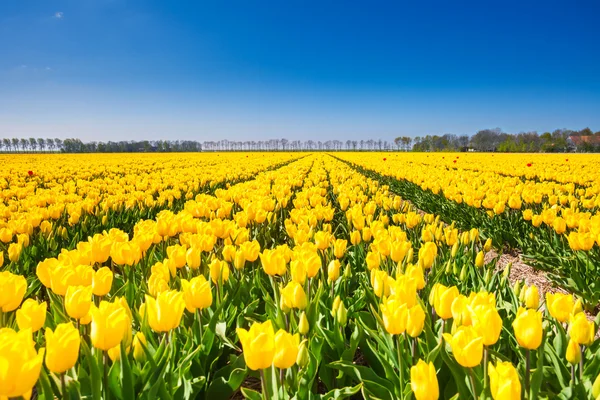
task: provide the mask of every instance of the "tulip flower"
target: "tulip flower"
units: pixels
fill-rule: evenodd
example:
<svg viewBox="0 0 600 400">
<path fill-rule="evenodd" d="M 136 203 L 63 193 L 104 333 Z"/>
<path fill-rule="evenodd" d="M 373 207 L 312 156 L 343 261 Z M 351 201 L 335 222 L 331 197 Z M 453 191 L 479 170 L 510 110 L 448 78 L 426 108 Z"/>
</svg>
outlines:
<svg viewBox="0 0 600 400">
<path fill-rule="evenodd" d="M 546 306 L 551 316 L 558 320 L 559 322 L 564 323 L 568 321 L 570 317 L 572 311 L 574 307 L 574 303 L 573 296 L 569 294 L 555 293 L 546 293 Z"/>
<path fill-rule="evenodd" d="M 421 333 L 424 327 L 425 317 L 425 313 L 421 305 L 418 303 L 409 309 L 408 308 L 406 327 L 406 331 L 410 336 L 414 338 L 418 337 Z"/>
<path fill-rule="evenodd" d="M 477 330 L 469 326 L 460 326 L 454 335 L 448 334 L 447 333 L 443 334 L 444 338 L 450 345 L 456 361 L 463 367 L 471 368 L 480 364 L 483 356 L 483 339 L 479 334 Z"/>
<path fill-rule="evenodd" d="M 282 310 L 287 311 L 293 308 L 304 310 L 307 305 L 307 297 L 302 286 L 298 283 L 294 281 L 290 281 L 281 291 L 281 306 Z"/>
<path fill-rule="evenodd" d="M 593 321 L 589 321 L 584 313 L 582 312 L 571 316 L 571 319 L 569 329 L 569 334 L 572 340 L 576 343 L 582 345 L 588 346 L 593 343 L 596 330 L 595 326 Z"/>
<path fill-rule="evenodd" d="M 393 335 L 397 335 L 405 333 L 408 315 L 408 309 L 406 303 L 400 301 L 394 296 L 389 296 L 381 306 L 382 316 L 385 328 L 387 332 Z"/>
<path fill-rule="evenodd" d="M 8 248 L 8 252 L 7 250 L 9 260 L 16 263 L 19 259 L 23 248 L 23 245 L 20 243 L 11 243 Z"/>
<path fill-rule="evenodd" d="M 570 339 L 567 346 L 565 358 L 571 365 L 575 365 L 579 363 L 582 357 L 580 345 L 575 341 L 572 339 Z"/>
<path fill-rule="evenodd" d="M 145 297 L 146 311 L 149 325 L 155 332 L 167 332 L 179 326 L 186 305 L 184 298 L 184 294 L 175 290 L 160 292 L 156 299 L 147 295 Z"/>
<path fill-rule="evenodd" d="M 378 269 L 381 261 L 380 254 L 375 252 L 368 252 L 366 258 L 366 263 L 369 270 Z"/>
<path fill-rule="evenodd" d="M 427 269 L 431 268 L 434 263 L 438 253 L 437 245 L 433 242 L 428 242 L 423 244 L 419 250 L 419 264 L 423 269 Z"/>
<path fill-rule="evenodd" d="M 101 297 L 106 295 L 110 292 L 112 284 L 113 278 L 113 274 L 111 270 L 107 267 L 102 267 L 95 272 L 93 277 L 92 284 L 92 292 L 95 296 L 99 296 Z"/>
<path fill-rule="evenodd" d="M 411 388 L 415 396 L 416 400 L 437 400 L 439 397 L 439 386 L 436 374 L 435 368 L 432 362 L 427 363 L 420 359 L 417 364 L 410 369 L 411 381 Z"/>
<path fill-rule="evenodd" d="M 538 288 L 534 285 L 530 285 L 524 292 L 524 302 L 527 308 L 533 309 L 536 310 L 539 308 L 539 295 Z"/>
<path fill-rule="evenodd" d="M 344 239 L 336 239 L 334 243 L 334 256 L 339 259 L 343 257 L 346 251 L 347 245 L 347 241 Z"/>
<path fill-rule="evenodd" d="M 350 236 L 350 240 L 352 244 L 352 245 L 356 245 L 360 243 L 361 243 L 362 239 L 359 231 L 358 230 L 354 230 L 351 234 Z"/>
<path fill-rule="evenodd" d="M 278 275 L 284 275 L 287 269 L 285 259 L 281 251 L 265 249 L 260 255 L 262 266 L 265 272 L 266 273 L 271 276 Z"/>
<path fill-rule="evenodd" d="M 22 396 L 28 398 L 39 377 L 43 362 L 45 349 L 43 348 L 36 352 L 35 346 L 30 329 L 26 329 L 16 332 L 10 328 L 0 329 L 0 364 L 2 368 L 0 375 L 0 397 L 5 398 L 14 398 Z"/>
<path fill-rule="evenodd" d="M 181 279 L 181 283 L 186 307 L 189 312 L 195 312 L 196 308 L 201 310 L 211 306 L 213 299 L 210 284 L 202 274 L 200 276 L 193 278 L 189 282 L 185 279 Z"/>
<path fill-rule="evenodd" d="M 244 255 L 244 257 L 246 261 L 253 262 L 257 260 L 259 256 L 260 248 L 258 241 L 254 240 L 252 242 L 248 241 L 241 244 L 240 247 Z"/>
<path fill-rule="evenodd" d="M 490 390 L 494 400 L 521 400 L 521 386 L 518 373 L 512 363 L 508 362 L 498 362 L 495 367 L 491 362 L 488 365 L 488 375 L 490 379 Z"/>
<path fill-rule="evenodd" d="M 273 365 L 278 368 L 284 369 L 292 367 L 295 363 L 297 358 L 300 342 L 298 334 L 291 334 L 282 329 L 281 329 L 275 334 L 274 341 L 275 351 L 273 359 Z"/>
<path fill-rule="evenodd" d="M 249 330 L 238 328 L 236 331 L 242 345 L 243 353 L 246 364 L 251 370 L 258 370 L 268 368 L 272 365 L 275 353 L 275 334 L 270 320 L 263 323 L 254 322 Z"/>
<path fill-rule="evenodd" d="M 498 341 L 502 328 L 502 319 L 495 307 L 487 306 L 479 306 L 472 309 L 472 320 L 473 326 L 483 338 L 483 342 L 485 346 L 492 346 Z"/>
<path fill-rule="evenodd" d="M 99 307 L 92 305 L 90 312 L 92 320 L 91 323 L 91 337 L 92 345 L 98 349 L 106 351 L 118 345 L 122 341 L 126 334 L 126 330 L 130 329 L 127 312 L 120 303 L 101 301 Z"/>
<path fill-rule="evenodd" d="M 530 350 L 535 350 L 540 346 L 543 337 L 542 316 L 541 312 L 530 309 L 525 309 L 520 306 L 516 318 L 512 324 L 517 341 L 520 346 Z"/>
<path fill-rule="evenodd" d="M 202 249 L 199 247 L 192 246 L 187 250 L 185 258 L 186 259 L 186 263 L 188 267 L 194 270 L 196 270 L 200 267 L 201 261 L 201 255 Z"/>
<path fill-rule="evenodd" d="M 48 327 L 45 332 L 46 344 L 46 352 L 45 361 L 46 365 L 50 371 L 60 374 L 65 372 L 74 366 L 78 359 L 79 355 L 81 338 L 79 332 L 71 322 L 58 324 L 54 331 Z"/>
<path fill-rule="evenodd" d="M 3 312 L 8 312 L 13 311 L 18 308 L 22 301 L 27 289 L 27 283 L 25 277 L 13 274 L 7 271 L 2 271 L 0 274 L 0 310 Z"/>
<path fill-rule="evenodd" d="M 67 313 L 71 318 L 80 319 L 86 316 L 90 309 L 92 302 L 92 286 L 69 286 L 66 293 L 64 301 Z"/>
<path fill-rule="evenodd" d="M 484 258 L 485 256 L 483 251 L 481 251 L 477 253 L 475 261 L 475 266 L 478 268 L 480 268 L 484 266 Z"/>
<path fill-rule="evenodd" d="M 210 264 L 210 275 L 211 279 L 214 284 L 218 284 L 220 282 L 224 283 L 228 281 L 230 272 L 228 264 L 224 261 L 219 260 L 217 259 L 213 259 Z"/>
<path fill-rule="evenodd" d="M 438 315 L 444 320 L 448 319 L 452 317 L 452 312 L 451 308 L 454 301 L 459 295 L 458 289 L 456 286 L 448 287 L 440 284 L 435 287 L 435 292 L 433 296 L 434 306 L 437 315 Z"/>
<path fill-rule="evenodd" d="M 143 346 L 147 346 L 147 341 L 145 335 L 141 332 L 137 332 L 134 337 L 132 346 L 133 348 L 133 356 L 136 361 L 143 363 L 146 358 L 146 354 Z"/>
<path fill-rule="evenodd" d="M 47 303 L 45 302 L 38 303 L 33 299 L 26 299 L 16 313 L 16 319 L 19 330 L 31 329 L 32 332 L 35 332 L 42 328 L 46 319 Z"/>
<path fill-rule="evenodd" d="M 333 260 L 329 263 L 328 268 L 328 283 L 332 283 L 336 281 L 339 278 L 340 274 L 340 268 L 341 266 L 339 260 Z"/>
</svg>

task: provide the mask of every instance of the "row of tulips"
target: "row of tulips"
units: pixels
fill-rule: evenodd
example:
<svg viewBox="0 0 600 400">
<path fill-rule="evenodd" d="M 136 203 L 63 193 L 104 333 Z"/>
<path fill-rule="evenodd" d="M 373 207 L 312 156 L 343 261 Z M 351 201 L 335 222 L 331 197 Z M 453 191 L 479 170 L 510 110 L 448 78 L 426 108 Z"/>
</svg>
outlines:
<svg viewBox="0 0 600 400">
<path fill-rule="evenodd" d="M 284 167 L 258 175 L 256 179 L 216 191 L 214 196 L 196 196 L 178 213 L 162 212 L 155 221 L 140 221 L 130 234 L 112 230 L 40 263 L 36 275 L 24 277 L 6 270 L 0 274 L 0 303 L 3 324 L 0 359 L 10 366 L 10 375 L 0 376 L 0 396 L 27 397 L 33 390 L 42 398 L 228 398 L 238 391 L 247 398 L 331 399 L 358 396 L 383 399 L 494 398 L 595 398 L 599 395 L 600 349 L 594 337 L 596 324 L 587 320 L 580 300 L 570 295 L 549 295 L 542 304 L 535 287 L 510 287 L 507 270 L 495 274 L 495 261 L 485 262 L 492 241 L 481 239 L 478 229 L 459 231 L 459 223 L 445 225 L 437 215 L 420 213 L 387 187 L 328 155 L 311 155 Z"/>
<path fill-rule="evenodd" d="M 409 176 L 400 176 L 392 166 L 398 164 L 383 161 L 377 153 L 359 156 L 343 155 L 344 160 L 350 162 L 362 172 L 384 182 L 421 209 L 439 214 L 447 223 L 455 222 L 457 227 L 464 229 L 478 228 L 486 238 L 493 238 L 494 245 L 500 249 L 506 246 L 516 248 L 523 252 L 525 260 L 533 266 L 546 272 L 555 284 L 580 296 L 584 301 L 585 309 L 594 310 L 600 302 L 600 288 L 594 284 L 600 262 L 600 217 L 597 213 L 597 205 L 585 212 L 579 211 L 578 206 L 560 208 L 555 203 L 552 207 L 548 201 L 555 201 L 551 197 L 539 195 L 539 199 L 534 199 L 527 203 L 524 198 L 526 184 L 515 178 L 509 178 L 522 183 L 497 186 L 505 191 L 505 186 L 512 190 L 523 190 L 513 202 L 507 200 L 508 207 L 501 206 L 500 210 L 492 200 L 489 205 L 478 204 L 474 204 L 452 195 L 451 187 L 443 186 L 432 187 L 422 179 L 414 182 Z M 572 193 L 584 191 L 583 195 L 594 195 L 597 190 L 596 186 L 590 186 L 585 189 L 572 189 Z M 453 169 L 448 170 L 437 173 L 455 181 Z M 485 193 L 479 190 L 479 194 Z"/>
</svg>

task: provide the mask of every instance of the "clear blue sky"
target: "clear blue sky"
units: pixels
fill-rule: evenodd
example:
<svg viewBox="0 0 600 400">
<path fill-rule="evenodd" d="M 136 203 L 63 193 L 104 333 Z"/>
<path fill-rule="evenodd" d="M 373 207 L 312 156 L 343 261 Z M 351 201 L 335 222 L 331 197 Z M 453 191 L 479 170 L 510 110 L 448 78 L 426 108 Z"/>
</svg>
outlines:
<svg viewBox="0 0 600 400">
<path fill-rule="evenodd" d="M 71 0 L 1 0 L 0 5 L 0 137 L 79 137 L 84 140 L 163 139 L 214 139 L 251 140 L 286 137 L 290 139 L 392 139 L 398 135 L 471 134 L 482 128 L 500 127 L 509 132 L 563 128 L 600 130 L 600 1 L 542 1 L 295 1 Z"/>
</svg>

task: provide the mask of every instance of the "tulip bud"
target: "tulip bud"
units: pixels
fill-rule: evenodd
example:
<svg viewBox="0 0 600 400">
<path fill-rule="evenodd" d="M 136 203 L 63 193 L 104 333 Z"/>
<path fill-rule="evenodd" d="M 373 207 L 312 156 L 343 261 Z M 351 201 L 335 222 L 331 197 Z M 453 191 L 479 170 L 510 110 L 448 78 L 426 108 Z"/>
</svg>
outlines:
<svg viewBox="0 0 600 400">
<path fill-rule="evenodd" d="M 347 263 L 344 269 L 344 276 L 346 279 L 350 279 L 352 275 L 350 265 L 348 264 Z"/>
<path fill-rule="evenodd" d="M 467 266 L 465 263 L 462 268 L 460 273 L 459 278 L 461 282 L 465 282 L 467 277 Z"/>
<path fill-rule="evenodd" d="M 417 364 L 411 368 L 410 373 L 411 377 L 410 380 L 411 388 L 415 396 L 416 400 L 429 400 L 438 399 L 439 395 L 439 386 L 435 368 L 432 362 L 427 363 L 420 359 Z"/>
<path fill-rule="evenodd" d="M 102 218 L 102 222 L 101 220 L 102 225 L 106 225 L 108 221 L 108 219 L 107 215 L 104 215 Z"/>
<path fill-rule="evenodd" d="M 303 368 L 309 363 L 310 359 L 309 352 L 307 346 L 307 341 L 305 340 L 300 343 L 300 344 L 297 357 L 296 360 L 296 364 L 301 368 Z"/>
<path fill-rule="evenodd" d="M 484 279 L 486 285 L 489 285 L 490 281 L 491 283 L 492 275 L 492 270 L 490 269 L 488 269 L 485 274 Z"/>
<path fill-rule="evenodd" d="M 476 255 L 475 264 L 475 265 L 478 269 L 479 268 L 483 267 L 484 263 L 484 253 L 485 252 L 481 251 Z"/>
<path fill-rule="evenodd" d="M 519 297 L 521 289 L 521 283 L 518 279 L 514 284 L 513 289 L 514 292 L 516 297 Z"/>
<path fill-rule="evenodd" d="M 532 285 L 522 292 L 523 294 L 524 292 L 524 302 L 527 308 L 536 309 L 539 307 L 539 293 L 537 287 L 534 285 Z"/>
<path fill-rule="evenodd" d="M 566 352 L 566 358 L 569 363 L 573 365 L 575 365 L 579 363 L 581 359 L 581 350 L 579 345 L 575 341 L 571 339 L 568 344 Z"/>
<path fill-rule="evenodd" d="M 408 251 L 406 259 L 407 264 L 408 264 L 412 263 L 414 255 L 414 251 L 412 247 Z"/>
<path fill-rule="evenodd" d="M 452 265 L 450 260 L 449 259 L 446 265 L 445 270 L 446 275 L 449 275 L 452 271 Z"/>
<path fill-rule="evenodd" d="M 455 258 L 459 248 L 459 244 L 457 241 L 452 247 L 451 253 L 451 257 L 454 258 Z"/>
<path fill-rule="evenodd" d="M 459 272 L 458 266 L 454 260 L 453 265 L 452 272 L 455 276 L 459 275 L 460 271 Z"/>
<path fill-rule="evenodd" d="M 336 318 L 338 322 L 342 327 L 346 325 L 347 321 L 347 310 L 343 302 L 341 302 L 337 310 L 336 317 Z"/>
<path fill-rule="evenodd" d="M 484 246 L 484 250 L 485 252 L 489 252 L 491 250 L 492 246 L 492 239 L 490 238 L 488 238 L 485 243 Z"/>
<path fill-rule="evenodd" d="M 597 399 L 599 396 L 600 398 L 600 375 L 599 373 L 595 380 L 592 387 L 592 393 L 594 398 Z"/>
<path fill-rule="evenodd" d="M 310 326 L 307 318 L 305 312 L 302 312 L 300 318 L 298 327 L 298 331 L 301 335 L 305 335 L 309 332 Z"/>
<path fill-rule="evenodd" d="M 145 362 L 146 354 L 143 347 L 147 345 L 147 341 L 144 334 L 141 332 L 137 332 L 133 340 L 133 355 L 135 360 L 141 363 Z"/>
<path fill-rule="evenodd" d="M 526 293 L 529 288 L 525 283 L 524 283 L 519 296 L 519 299 L 521 303 L 525 303 L 525 297 Z"/>
</svg>

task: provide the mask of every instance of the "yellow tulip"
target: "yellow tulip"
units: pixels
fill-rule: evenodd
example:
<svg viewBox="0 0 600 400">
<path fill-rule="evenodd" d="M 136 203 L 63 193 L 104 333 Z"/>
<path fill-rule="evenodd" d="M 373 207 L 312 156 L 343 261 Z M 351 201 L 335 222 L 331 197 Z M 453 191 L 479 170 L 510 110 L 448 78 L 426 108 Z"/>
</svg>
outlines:
<svg viewBox="0 0 600 400">
<path fill-rule="evenodd" d="M 4 252 L 2 251 L 0 251 L 0 269 L 4 264 Z"/>
<path fill-rule="evenodd" d="M 155 332 L 167 332 L 179 326 L 182 318 L 185 305 L 184 294 L 175 290 L 160 292 L 156 299 L 147 295 L 145 297 L 146 311 L 149 325 Z"/>
<path fill-rule="evenodd" d="M 306 316 L 305 312 L 303 311 L 300 316 L 299 322 L 298 325 L 298 332 L 302 335 L 306 335 L 309 331 L 310 327 L 308 319 Z"/>
<path fill-rule="evenodd" d="M 411 388 L 415 396 L 415 400 L 437 400 L 439 397 L 439 386 L 436 374 L 435 368 L 432 362 L 427 363 L 420 359 L 416 365 L 411 367 L 410 373 L 411 377 Z"/>
<path fill-rule="evenodd" d="M 263 323 L 254 322 L 249 331 L 238 327 L 237 333 L 242 345 L 243 353 L 246 364 L 252 370 L 256 370 L 269 368 L 273 364 L 273 360 L 275 353 L 275 334 L 270 320 Z"/>
<path fill-rule="evenodd" d="M 202 249 L 199 247 L 192 246 L 187 250 L 186 255 L 186 262 L 189 268 L 195 270 L 199 268 L 201 264 L 201 255 Z"/>
<path fill-rule="evenodd" d="M 473 326 L 483 338 L 483 342 L 485 346 L 491 346 L 497 342 L 500 336 L 502 329 L 502 319 L 495 307 L 487 306 L 479 306 L 472 309 L 472 320 Z"/>
<path fill-rule="evenodd" d="M 265 249 L 260 255 L 260 257 L 263 269 L 267 274 L 271 276 L 278 275 L 284 275 L 287 269 L 285 259 L 281 251 L 275 250 Z"/>
<path fill-rule="evenodd" d="M 91 318 L 91 340 L 93 346 L 101 350 L 107 351 L 116 346 L 122 341 L 130 327 L 127 312 L 119 302 L 113 302 L 101 301 L 99 307 L 92 305 L 90 310 Z"/>
<path fill-rule="evenodd" d="M 452 317 L 452 312 L 451 308 L 454 301 L 459 295 L 458 288 L 455 286 L 449 287 L 439 284 L 434 288 L 435 292 L 433 296 L 434 304 L 434 308 L 438 316 L 445 320 Z"/>
<path fill-rule="evenodd" d="M 8 257 L 11 262 L 16 262 L 19 260 L 23 247 L 21 243 L 11 243 L 8 248 Z"/>
<path fill-rule="evenodd" d="M 542 316 L 541 312 L 530 309 L 525 309 L 520 307 L 517 313 L 517 315 L 512 325 L 514 330 L 517 341 L 521 347 L 531 350 L 535 350 L 540 346 L 543 337 Z"/>
<path fill-rule="evenodd" d="M 111 270 L 107 267 L 102 267 L 95 272 L 93 277 L 92 284 L 92 291 L 95 296 L 103 296 L 107 295 L 110 291 L 112 284 L 113 278 L 113 274 Z"/>
<path fill-rule="evenodd" d="M 384 325 L 387 332 L 394 335 L 405 333 L 408 315 L 408 309 L 406 303 L 397 300 L 394 296 L 390 296 L 381 304 L 381 308 Z"/>
<path fill-rule="evenodd" d="M 58 324 L 54 331 L 48 327 L 45 332 L 46 344 L 46 350 L 45 363 L 49 370 L 58 374 L 63 373 L 73 367 L 77 361 L 79 356 L 81 338 L 79 332 L 71 322 Z"/>
<path fill-rule="evenodd" d="M 46 320 L 47 302 L 42 302 L 38 304 L 35 300 L 30 298 L 26 300 L 16 312 L 16 319 L 19 330 L 31 329 L 32 332 L 35 332 L 42 328 Z"/>
<path fill-rule="evenodd" d="M 350 236 L 350 240 L 352 244 L 352 245 L 356 245 L 360 243 L 361 243 L 362 239 L 359 231 L 358 230 L 354 230 L 351 234 Z"/>
<path fill-rule="evenodd" d="M 260 248 L 258 241 L 254 240 L 252 242 L 248 241 L 241 244 L 240 247 L 244 255 L 244 257 L 246 261 L 253 262 L 257 260 L 259 256 Z"/>
<path fill-rule="evenodd" d="M 424 327 L 425 317 L 425 313 L 421 305 L 418 303 L 409 309 L 408 308 L 406 327 L 406 331 L 410 336 L 414 338 L 418 337 L 421 333 Z"/>
<path fill-rule="evenodd" d="M 237 270 L 241 270 L 244 268 L 246 260 L 245 261 L 244 252 L 240 249 L 236 251 L 235 256 L 233 261 L 235 269 Z"/>
<path fill-rule="evenodd" d="M 227 262 L 216 259 L 211 261 L 210 266 L 210 275 L 211 279 L 214 284 L 218 284 L 220 280 L 223 284 L 228 281 L 230 271 Z"/>
<path fill-rule="evenodd" d="M 0 329 L 0 364 L 2 367 L 2 373 L 0 373 L 0 397 L 8 398 L 24 396 L 28 398 L 39 377 L 43 362 L 45 349 L 43 347 L 36 353 L 35 344 L 32 338 L 31 330 L 27 329 L 16 332 L 9 328 Z"/>
<path fill-rule="evenodd" d="M 559 322 L 563 323 L 568 321 L 570 317 L 572 311 L 574 307 L 574 303 L 573 296 L 569 294 L 555 293 L 546 293 L 546 306 L 551 316 L 558 320 Z"/>
<path fill-rule="evenodd" d="M 273 365 L 278 368 L 283 369 L 290 368 L 295 364 L 298 353 L 300 341 L 298 334 L 291 334 L 282 329 L 281 329 L 275 334 L 274 341 L 275 351 L 273 359 Z"/>
<path fill-rule="evenodd" d="M 347 241 L 344 239 L 336 239 L 334 243 L 334 256 L 339 259 L 343 257 L 346 251 L 347 245 Z"/>
<path fill-rule="evenodd" d="M 366 258 L 366 263 L 369 270 L 378 269 L 381 261 L 380 254 L 375 252 L 368 252 Z"/>
<path fill-rule="evenodd" d="M 328 283 L 336 282 L 335 281 L 339 278 L 340 274 L 340 268 L 341 266 L 339 260 L 333 260 L 329 263 L 328 268 L 328 279 L 327 277 Z"/>
<path fill-rule="evenodd" d="M 485 256 L 483 251 L 481 251 L 477 253 L 475 261 L 475 266 L 478 268 L 480 268 L 484 266 L 484 258 Z"/>
<path fill-rule="evenodd" d="M 86 316 L 90 309 L 92 302 L 92 286 L 69 286 L 66 293 L 64 301 L 67 313 L 71 318 L 80 319 Z"/>
<path fill-rule="evenodd" d="M 571 316 L 570 324 L 569 329 L 569 333 L 571 340 L 578 344 L 588 346 L 592 344 L 594 340 L 596 329 L 593 321 L 589 321 L 584 313 L 582 312 Z"/>
<path fill-rule="evenodd" d="M 0 308 L 2 312 L 8 312 L 13 311 L 19 307 L 27 289 L 27 283 L 25 277 L 13 274 L 7 271 L 2 271 L 0 274 Z"/>
<path fill-rule="evenodd" d="M 580 345 L 572 339 L 570 339 L 566 350 L 566 354 L 565 358 L 570 364 L 575 365 L 579 363 L 581 359 L 581 352 Z"/>
<path fill-rule="evenodd" d="M 304 285 L 307 275 L 307 269 L 305 261 L 300 257 L 300 259 L 296 259 L 291 261 L 290 265 L 290 269 L 291 279 L 297 282 L 301 285 Z"/>
<path fill-rule="evenodd" d="M 526 307 L 532 309 L 537 310 L 539 307 L 539 295 L 538 288 L 534 285 L 530 285 L 524 292 L 524 298 Z"/>
<path fill-rule="evenodd" d="M 194 313 L 197 308 L 201 310 L 211 306 L 213 299 L 210 284 L 202 274 L 200 276 L 192 278 L 190 282 L 185 279 L 181 279 L 181 283 L 187 310 Z"/>
<path fill-rule="evenodd" d="M 281 306 L 282 310 L 287 311 L 293 308 L 304 310 L 307 305 L 307 297 L 302 286 L 297 282 L 291 280 L 281 291 Z"/>
<path fill-rule="evenodd" d="M 133 345 L 133 356 L 136 361 L 143 363 L 146 358 L 146 354 L 143 346 L 147 346 L 147 341 L 145 335 L 141 332 L 137 332 L 134 337 L 132 347 Z"/>
<path fill-rule="evenodd" d="M 488 365 L 488 375 L 490 379 L 490 390 L 494 400 L 521 400 L 521 386 L 518 373 L 512 363 L 508 362 L 498 362 L 495 367 L 491 362 Z"/>
<path fill-rule="evenodd" d="M 418 253 L 420 266 L 424 269 L 430 269 L 434 263 L 437 256 L 438 250 L 436 244 L 433 242 L 427 242 L 422 245 Z"/>
<path fill-rule="evenodd" d="M 460 326 L 454 335 L 443 333 L 444 338 L 450 345 L 456 361 L 463 367 L 471 368 L 480 364 L 483 356 L 483 339 L 479 334 L 477 330 L 470 326 Z"/>
</svg>

